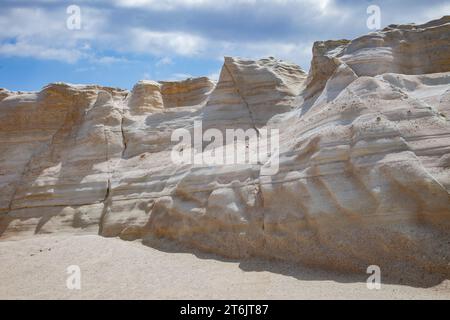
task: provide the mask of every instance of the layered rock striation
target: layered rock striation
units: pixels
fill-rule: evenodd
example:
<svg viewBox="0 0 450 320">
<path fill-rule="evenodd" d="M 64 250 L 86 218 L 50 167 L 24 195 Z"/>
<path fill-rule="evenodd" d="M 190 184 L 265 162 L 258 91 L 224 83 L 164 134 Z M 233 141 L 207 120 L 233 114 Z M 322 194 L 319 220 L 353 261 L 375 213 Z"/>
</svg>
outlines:
<svg viewBox="0 0 450 320">
<path fill-rule="evenodd" d="M 389 274 L 417 280 L 425 275 L 441 280 L 450 277 L 450 72 L 450 19 L 445 17 L 422 25 L 396 25 L 354 40 L 316 42 L 309 75 L 297 66 L 271 58 L 254 61 L 226 57 L 217 85 L 205 77 L 178 82 L 140 81 L 131 91 L 95 86 L 52 84 L 37 93 L 18 93 L 0 89 L 0 237 L 4 239 L 59 232 L 92 233 L 129 240 L 143 239 L 150 243 L 162 238 L 173 240 L 188 246 L 234 258 L 258 257 L 283 259 L 317 267 L 364 273 L 368 265 L 378 265 Z M 266 175 L 262 169 L 275 159 L 269 157 L 265 162 L 229 165 L 175 164 L 170 156 L 175 145 L 171 138 L 176 129 L 194 131 L 194 122 L 201 122 L 204 129 L 254 129 L 257 136 L 264 129 L 279 129 L 279 171 Z"/>
</svg>

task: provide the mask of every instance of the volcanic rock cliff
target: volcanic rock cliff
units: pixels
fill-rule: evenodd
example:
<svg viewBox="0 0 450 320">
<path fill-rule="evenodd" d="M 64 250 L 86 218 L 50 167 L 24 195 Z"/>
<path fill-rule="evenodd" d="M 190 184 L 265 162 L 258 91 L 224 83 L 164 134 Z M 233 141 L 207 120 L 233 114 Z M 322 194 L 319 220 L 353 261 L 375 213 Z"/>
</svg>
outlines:
<svg viewBox="0 0 450 320">
<path fill-rule="evenodd" d="M 378 265 L 389 274 L 415 279 L 428 273 L 440 280 L 450 276 L 450 16 L 422 25 L 395 25 L 351 41 L 345 40 L 314 43 L 311 68 L 308 74 L 295 65 L 270 58 L 254 61 L 226 57 L 218 84 L 204 78 L 175 82 L 140 81 L 131 91 L 97 86 L 51 84 L 35 94 L 0 90 L 0 239 L 20 238 L 36 234 L 61 233 L 97 233 L 106 237 L 120 237 L 127 240 L 144 239 L 149 243 L 164 238 L 198 249 L 234 258 L 257 257 L 282 259 L 322 268 L 364 273 L 368 265 Z M 267 176 L 261 169 L 269 163 L 207 166 L 174 163 L 171 159 L 173 131 L 182 128 L 193 130 L 194 121 L 201 121 L 204 129 L 254 129 L 257 134 L 264 128 L 279 129 L 279 172 Z"/>
</svg>

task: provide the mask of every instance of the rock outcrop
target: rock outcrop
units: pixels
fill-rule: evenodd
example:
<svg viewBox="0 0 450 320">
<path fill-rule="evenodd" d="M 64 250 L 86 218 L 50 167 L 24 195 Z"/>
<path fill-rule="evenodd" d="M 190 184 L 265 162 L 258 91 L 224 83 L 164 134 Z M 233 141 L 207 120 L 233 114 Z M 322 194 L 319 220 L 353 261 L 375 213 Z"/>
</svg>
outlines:
<svg viewBox="0 0 450 320">
<path fill-rule="evenodd" d="M 206 102 L 215 85 L 213 81 L 205 77 L 201 77 L 203 78 L 188 79 L 184 81 L 176 82 L 161 82 L 161 91 L 165 107 L 168 108 L 191 107 L 196 106 L 203 106 Z"/>
<path fill-rule="evenodd" d="M 9 97 L 10 92 L 8 90 L 1 88 L 0 89 L 0 101 L 7 97 L 8 95 Z"/>
<path fill-rule="evenodd" d="M 364 273 L 368 265 L 378 265 L 388 274 L 412 281 L 439 281 L 450 276 L 450 17 L 424 24 L 392 26 L 352 41 L 344 40 L 315 43 L 309 76 L 295 65 L 270 58 L 257 61 L 226 58 L 218 83 L 202 78 L 176 82 L 139 82 L 131 92 L 114 88 L 52 84 L 37 93 L 15 93 L 0 89 L 0 238 L 9 238 L 56 232 L 92 232 L 128 240 L 143 239 L 148 243 L 163 237 L 199 249 L 235 258 L 254 256 L 287 260 L 317 267 Z M 195 121 L 201 121 L 204 129 L 255 129 L 255 136 L 267 129 L 279 129 L 279 171 L 275 174 L 265 174 L 262 169 L 274 158 L 269 157 L 265 162 L 233 165 L 209 165 L 177 164 L 170 160 L 175 145 L 170 136 L 177 129 L 194 130 Z"/>
<path fill-rule="evenodd" d="M 344 63 L 352 69 L 357 76 L 374 76 L 386 73 L 413 74 L 424 74 L 435 73 L 450 70 L 450 61 L 448 53 L 450 46 L 448 39 L 448 26 L 450 22 L 450 16 L 446 16 L 439 20 L 432 21 L 422 25 L 392 25 L 378 32 L 374 32 L 351 41 L 345 40 L 318 41 L 314 43 L 311 70 L 308 81 L 308 89 L 304 93 L 307 98 L 321 92 L 326 82 L 340 65 Z"/>
<path fill-rule="evenodd" d="M 208 103 L 204 109 L 202 119 L 204 129 L 215 128 L 222 130 L 226 128 L 240 128 L 245 130 L 251 128 L 257 129 L 266 125 L 269 119 L 278 114 L 284 113 L 295 108 L 298 96 L 302 89 L 307 75 L 301 68 L 295 65 L 269 58 L 256 61 L 251 61 L 234 58 L 226 57 L 216 89 L 211 93 Z"/>
</svg>

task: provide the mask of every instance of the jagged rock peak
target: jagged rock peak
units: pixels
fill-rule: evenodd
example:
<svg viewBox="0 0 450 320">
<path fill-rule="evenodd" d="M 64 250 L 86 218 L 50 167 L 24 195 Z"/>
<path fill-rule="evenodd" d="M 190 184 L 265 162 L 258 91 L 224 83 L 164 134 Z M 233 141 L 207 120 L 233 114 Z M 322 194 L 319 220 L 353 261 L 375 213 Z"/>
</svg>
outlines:
<svg viewBox="0 0 450 320">
<path fill-rule="evenodd" d="M 307 74 L 297 65 L 270 57 L 258 60 L 251 60 L 239 58 L 225 57 L 224 62 L 217 85 L 210 97 L 205 111 L 207 115 L 205 121 L 209 122 L 210 117 L 212 122 L 216 121 L 218 116 L 223 120 L 222 126 L 231 126 L 242 125 L 246 127 L 258 127 L 266 125 L 267 121 L 274 115 L 286 112 L 296 107 L 296 98 L 303 88 Z"/>
</svg>

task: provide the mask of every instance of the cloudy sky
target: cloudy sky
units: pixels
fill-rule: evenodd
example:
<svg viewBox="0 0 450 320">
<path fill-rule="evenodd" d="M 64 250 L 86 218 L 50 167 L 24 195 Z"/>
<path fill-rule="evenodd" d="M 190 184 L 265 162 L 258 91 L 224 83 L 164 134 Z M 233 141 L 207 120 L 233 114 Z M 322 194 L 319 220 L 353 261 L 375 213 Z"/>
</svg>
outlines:
<svg viewBox="0 0 450 320">
<path fill-rule="evenodd" d="M 450 14 L 450 5 L 449 1 L 421 0 L 376 1 L 332 0 L 99 0 L 95 1 L 79 0 L 0 0 L 0 86 L 12 90 L 38 90 L 49 82 L 93 83 L 128 88 L 141 79 L 172 80 L 205 75 L 217 78 L 224 56 L 236 56 L 252 58 L 271 56 L 297 63 L 308 71 L 310 62 L 312 43 L 317 40 L 345 38 L 351 39 L 369 32 L 366 22 L 368 18 L 367 6 L 378 5 L 381 10 L 381 25 L 385 26 L 393 23 L 424 22 Z M 77 26 L 72 4 L 80 9 L 80 30 Z"/>
</svg>

